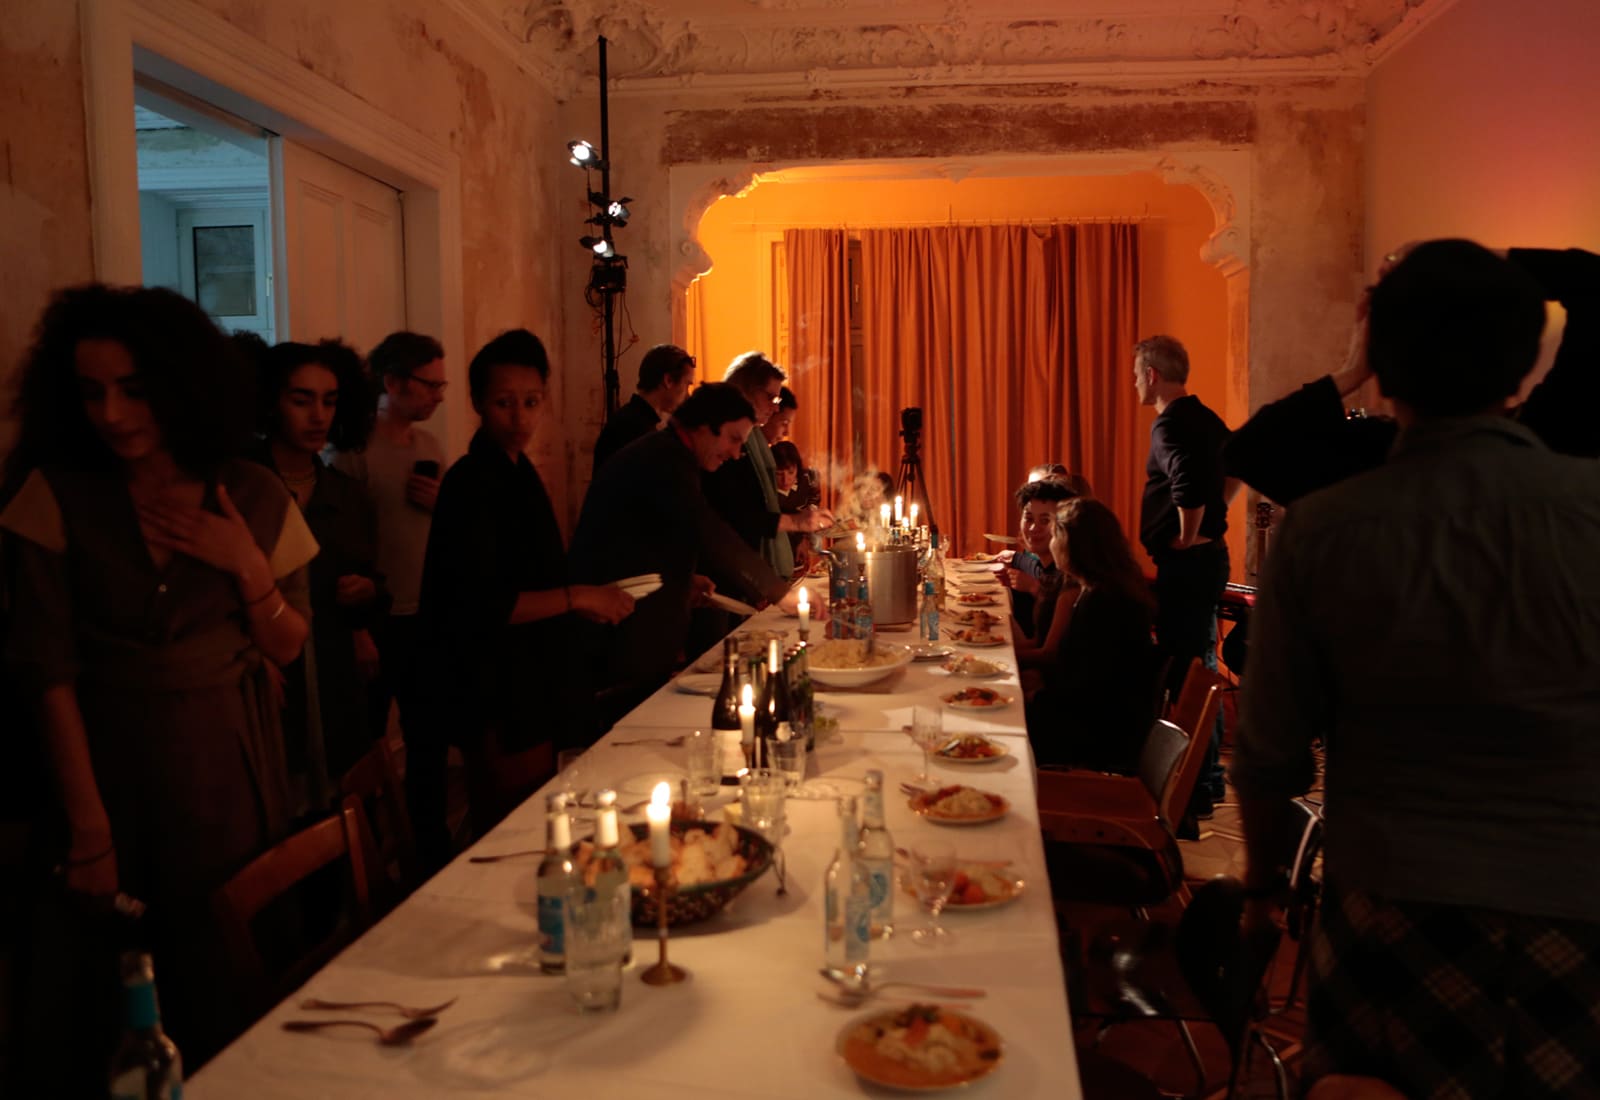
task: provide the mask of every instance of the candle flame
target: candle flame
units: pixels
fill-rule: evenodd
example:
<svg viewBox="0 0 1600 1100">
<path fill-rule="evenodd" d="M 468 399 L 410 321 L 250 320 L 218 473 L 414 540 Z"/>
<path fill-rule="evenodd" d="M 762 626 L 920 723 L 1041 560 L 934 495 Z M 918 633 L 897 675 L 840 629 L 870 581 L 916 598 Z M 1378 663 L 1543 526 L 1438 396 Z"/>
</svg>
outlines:
<svg viewBox="0 0 1600 1100">
<path fill-rule="evenodd" d="M 861 532 L 856 532 L 856 549 L 860 552 L 865 552 L 865 535 Z"/>
<path fill-rule="evenodd" d="M 669 807 L 671 803 L 671 784 L 666 781 L 661 781 L 654 787 L 651 801 L 653 806 Z"/>
<path fill-rule="evenodd" d="M 809 608 L 809 601 L 808 590 L 802 586 L 799 590 L 797 601 L 797 605 L 798 609 L 804 610 Z"/>
<path fill-rule="evenodd" d="M 741 702 L 744 707 L 753 707 L 753 689 L 751 684 L 747 682 L 742 686 L 741 697 Z"/>
</svg>

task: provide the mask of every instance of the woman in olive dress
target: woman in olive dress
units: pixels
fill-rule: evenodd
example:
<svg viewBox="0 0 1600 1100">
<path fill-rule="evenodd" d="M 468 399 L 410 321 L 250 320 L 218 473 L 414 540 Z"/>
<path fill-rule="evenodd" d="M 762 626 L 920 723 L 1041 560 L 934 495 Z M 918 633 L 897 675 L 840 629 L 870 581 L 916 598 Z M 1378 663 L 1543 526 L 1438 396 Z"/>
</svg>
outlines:
<svg viewBox="0 0 1600 1100">
<path fill-rule="evenodd" d="M 250 378 L 224 336 L 193 303 L 167 290 L 90 285 L 60 292 L 47 309 L 21 371 L 16 417 L 21 430 L 6 473 L 15 490 L 0 518 L 16 580 L 6 655 L 10 672 L 31 698 L 57 786 L 64 886 L 77 897 L 106 899 L 120 892 L 147 903 L 141 936 L 153 949 L 166 1020 L 191 1064 L 213 1052 L 236 1021 L 209 916 L 209 894 L 240 866 L 281 836 L 287 823 L 287 792 L 277 708 L 263 674 L 265 660 L 283 666 L 298 657 L 308 632 L 306 567 L 318 547 L 278 477 L 241 458 L 253 407 Z M 91 1047 L 104 1021 L 89 990 L 115 992 L 113 944 L 80 942 L 63 959 L 35 952 L 29 1019 L 48 1033 L 50 999 L 72 998 L 68 1008 Z M 85 989 L 72 982 L 72 966 L 84 967 Z M 44 1061 L 43 1049 L 25 1041 L 21 1048 Z"/>
</svg>

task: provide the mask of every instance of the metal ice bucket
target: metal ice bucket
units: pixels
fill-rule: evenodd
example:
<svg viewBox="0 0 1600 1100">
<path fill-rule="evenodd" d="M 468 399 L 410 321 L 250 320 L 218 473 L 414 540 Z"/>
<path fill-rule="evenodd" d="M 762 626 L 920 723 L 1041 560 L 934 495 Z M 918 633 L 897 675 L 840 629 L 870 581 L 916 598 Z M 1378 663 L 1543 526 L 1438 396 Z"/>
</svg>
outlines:
<svg viewBox="0 0 1600 1100">
<path fill-rule="evenodd" d="M 864 562 L 868 583 L 869 598 L 873 605 L 874 619 L 877 624 L 896 625 L 917 622 L 921 597 L 918 588 L 918 552 L 912 544 L 887 546 L 859 551 L 852 546 L 836 545 L 831 554 L 830 569 L 841 572 L 848 582 L 850 595 L 855 596 L 857 579 Z"/>
</svg>

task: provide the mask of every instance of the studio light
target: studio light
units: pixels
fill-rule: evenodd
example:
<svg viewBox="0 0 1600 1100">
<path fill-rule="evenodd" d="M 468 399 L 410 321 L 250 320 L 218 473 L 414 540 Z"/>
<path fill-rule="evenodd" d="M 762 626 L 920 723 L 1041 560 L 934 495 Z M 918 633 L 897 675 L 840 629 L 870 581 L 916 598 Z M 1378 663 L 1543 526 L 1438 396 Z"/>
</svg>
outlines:
<svg viewBox="0 0 1600 1100">
<path fill-rule="evenodd" d="M 570 161 L 573 165 L 586 168 L 598 167 L 600 159 L 593 146 L 584 140 L 569 141 L 567 146 L 570 154 Z"/>
<path fill-rule="evenodd" d="M 620 227 L 627 224 L 630 214 L 626 204 L 630 199 L 625 198 L 610 203 L 606 209 L 606 215 L 612 224 Z"/>
<path fill-rule="evenodd" d="M 584 248 L 589 249 L 602 258 L 609 258 L 615 255 L 615 250 L 611 242 L 601 237 L 585 236 L 580 238 L 579 242 Z"/>
</svg>

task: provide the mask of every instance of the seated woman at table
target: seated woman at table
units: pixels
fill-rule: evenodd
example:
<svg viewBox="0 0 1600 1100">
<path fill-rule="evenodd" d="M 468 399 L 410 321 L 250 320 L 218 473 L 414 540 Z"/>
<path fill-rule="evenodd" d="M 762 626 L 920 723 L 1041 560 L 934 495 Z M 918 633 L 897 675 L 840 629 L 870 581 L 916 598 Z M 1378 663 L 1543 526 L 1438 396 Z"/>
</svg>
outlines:
<svg viewBox="0 0 1600 1100">
<path fill-rule="evenodd" d="M 1050 551 L 1057 508 L 1077 496 L 1065 480 L 1051 478 L 1028 481 L 1013 494 L 1020 510 L 1019 546 L 1000 578 L 1012 593 L 1012 634 L 1019 663 L 1024 668 L 1042 667 L 1052 663 L 1071 613 L 1072 600 L 1058 601 L 1064 579 Z"/>
<path fill-rule="evenodd" d="M 247 444 L 252 405 L 248 373 L 226 338 L 195 304 L 169 290 L 89 285 L 60 292 L 47 309 L 23 366 L 16 409 L 20 435 L 6 467 L 13 495 L 0 516 L 13 588 L 6 662 L 20 693 L 30 699 L 55 780 L 57 828 L 41 839 L 64 869 L 58 890 L 43 893 L 31 948 L 18 953 L 28 1009 L 14 1050 L 48 1075 L 48 1085 L 18 1088 L 25 1095 L 104 1095 L 106 1067 L 117 1030 L 117 956 L 124 944 L 107 915 L 119 892 L 148 905 L 137 935 L 154 952 L 167 1028 L 193 1065 L 225 1043 L 237 1016 L 210 907 L 211 891 L 285 833 L 290 816 L 282 737 L 264 665 L 294 662 L 307 638 L 306 567 L 318 548 L 282 482 L 259 465 L 234 458 Z"/>
<path fill-rule="evenodd" d="M 1079 585 L 1074 607 L 1054 665 L 1046 673 L 1046 685 L 1029 703 L 1027 717 L 1030 737 L 1038 763 L 1132 772 L 1154 716 L 1155 667 L 1151 634 L 1152 606 L 1149 590 L 1115 515 L 1100 501 L 1078 497 L 1061 505 L 1054 522 L 1052 556 L 1065 575 Z"/>
<path fill-rule="evenodd" d="M 432 671 L 425 754 L 408 745 L 408 785 L 419 852 L 431 866 L 451 855 L 445 816 L 446 753 L 452 740 L 461 747 L 468 766 L 468 793 L 474 828 L 481 835 L 504 806 L 494 776 L 509 755 L 530 751 L 549 742 L 583 744 L 590 739 L 584 702 L 575 691 L 578 670 L 572 660 L 574 613 L 602 623 L 617 623 L 633 610 L 633 598 L 614 585 L 569 584 L 561 532 L 542 481 L 526 453 L 544 409 L 550 363 L 537 336 L 521 329 L 504 333 L 483 346 L 468 366 L 468 392 L 481 422 L 465 456 L 452 466 L 440 486 L 425 556 L 419 607 Z"/>
</svg>

